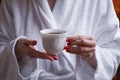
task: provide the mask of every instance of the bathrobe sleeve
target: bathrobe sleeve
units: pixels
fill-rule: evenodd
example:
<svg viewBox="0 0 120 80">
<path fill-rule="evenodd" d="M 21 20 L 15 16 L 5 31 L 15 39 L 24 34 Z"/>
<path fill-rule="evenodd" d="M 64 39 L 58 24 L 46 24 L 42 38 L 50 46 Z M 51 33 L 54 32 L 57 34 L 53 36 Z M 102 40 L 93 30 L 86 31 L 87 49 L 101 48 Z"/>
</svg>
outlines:
<svg viewBox="0 0 120 80">
<path fill-rule="evenodd" d="M 35 70 L 35 66 L 34 68 L 30 66 L 34 65 L 29 61 L 28 61 L 27 57 L 23 59 L 25 61 L 27 62 L 22 63 L 18 63 L 16 57 L 14 49 L 16 43 L 19 38 L 22 38 L 20 37 L 16 37 L 16 33 L 14 24 L 14 20 L 12 11 L 10 1 L 11 3 L 11 0 L 7 1 L 9 0 L 5 1 L 7 0 L 2 0 L 2 3 L 0 7 L 0 80 L 19 80 L 24 79 L 29 77 L 31 73 Z"/>
<path fill-rule="evenodd" d="M 116 16 L 112 2 L 112 0 L 105 0 L 105 2 L 103 1 L 102 0 L 103 4 L 97 9 L 100 9 L 101 13 L 104 13 L 101 17 L 99 21 L 99 23 L 97 27 L 96 26 L 95 35 L 95 39 L 97 44 L 96 49 L 95 55 L 97 62 L 97 66 L 95 74 L 95 80 L 109 80 L 114 76 L 118 66 L 120 62 L 120 37 L 119 22 L 117 17 Z M 102 76 L 104 76 L 104 78 L 102 79 Z"/>
</svg>

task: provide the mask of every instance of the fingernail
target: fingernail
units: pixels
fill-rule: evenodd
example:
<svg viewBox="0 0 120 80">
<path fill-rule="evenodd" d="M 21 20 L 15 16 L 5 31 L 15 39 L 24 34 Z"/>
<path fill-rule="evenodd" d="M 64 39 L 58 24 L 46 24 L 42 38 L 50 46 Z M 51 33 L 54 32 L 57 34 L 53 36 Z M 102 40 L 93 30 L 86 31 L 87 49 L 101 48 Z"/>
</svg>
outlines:
<svg viewBox="0 0 120 80">
<path fill-rule="evenodd" d="M 67 44 L 68 45 L 70 45 L 69 41 Z"/>
<path fill-rule="evenodd" d="M 70 42 L 72 40 L 68 39 L 67 38 L 66 42 Z"/>
<path fill-rule="evenodd" d="M 56 57 L 54 57 L 54 60 L 58 60 L 58 58 Z"/>
<path fill-rule="evenodd" d="M 68 46 L 65 46 L 64 49 L 67 49 Z"/>
<path fill-rule="evenodd" d="M 38 41 L 33 41 L 32 43 L 34 46 L 37 42 Z"/>
<path fill-rule="evenodd" d="M 70 50 L 69 46 L 65 46 L 64 48 L 68 53 Z"/>
<path fill-rule="evenodd" d="M 51 58 L 48 59 L 51 61 L 53 61 L 53 59 Z"/>
</svg>

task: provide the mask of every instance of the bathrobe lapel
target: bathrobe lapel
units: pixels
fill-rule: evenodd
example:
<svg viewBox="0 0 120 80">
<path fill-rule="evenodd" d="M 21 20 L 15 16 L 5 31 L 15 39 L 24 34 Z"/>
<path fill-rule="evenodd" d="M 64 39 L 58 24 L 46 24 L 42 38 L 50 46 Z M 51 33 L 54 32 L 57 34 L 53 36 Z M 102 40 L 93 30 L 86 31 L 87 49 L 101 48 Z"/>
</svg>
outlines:
<svg viewBox="0 0 120 80">
<path fill-rule="evenodd" d="M 56 2 L 52 11 L 51 10 L 47 0 L 37 0 L 36 3 L 37 1 L 36 5 L 37 3 L 37 8 L 36 12 L 37 10 L 37 15 L 39 15 L 39 17 L 41 24 L 43 27 L 43 28 L 47 27 L 45 28 L 55 28 L 56 29 L 61 28 L 61 29 L 65 27 L 63 26 L 67 24 L 66 23 L 65 21 L 72 19 L 71 16 L 67 16 L 70 14 L 72 10 L 72 8 L 71 8 L 73 4 L 73 1 L 71 0 L 70 1 L 66 0 L 56 0 Z M 67 26 L 66 27 L 67 29 Z"/>
<path fill-rule="evenodd" d="M 56 28 L 57 25 L 52 12 L 47 1 L 48 0 L 38 0 L 36 1 L 37 7 L 37 11 L 36 9 L 37 13 L 38 17 L 39 15 L 39 19 L 41 23 L 41 27 L 46 28 Z M 56 7 L 55 5 L 54 7 Z M 53 10 L 54 10 L 54 9 L 53 8 Z"/>
</svg>

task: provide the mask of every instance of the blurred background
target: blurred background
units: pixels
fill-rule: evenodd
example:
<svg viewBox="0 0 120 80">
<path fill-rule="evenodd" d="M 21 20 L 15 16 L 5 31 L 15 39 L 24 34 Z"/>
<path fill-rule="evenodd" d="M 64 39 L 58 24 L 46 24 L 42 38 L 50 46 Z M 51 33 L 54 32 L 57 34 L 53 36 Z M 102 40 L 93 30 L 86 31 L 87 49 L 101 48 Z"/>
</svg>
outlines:
<svg viewBox="0 0 120 80">
<path fill-rule="evenodd" d="M 113 0 L 114 7 L 117 15 L 119 19 L 120 22 L 120 0 Z M 117 71 L 117 72 L 113 80 L 120 80 L 120 64 Z"/>
</svg>

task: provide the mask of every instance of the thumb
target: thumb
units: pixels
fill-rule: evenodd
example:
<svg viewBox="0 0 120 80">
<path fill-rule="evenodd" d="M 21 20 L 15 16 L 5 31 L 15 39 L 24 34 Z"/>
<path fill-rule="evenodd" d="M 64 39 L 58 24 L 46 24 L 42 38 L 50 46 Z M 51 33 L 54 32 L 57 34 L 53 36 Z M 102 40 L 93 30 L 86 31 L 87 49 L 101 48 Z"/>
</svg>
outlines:
<svg viewBox="0 0 120 80">
<path fill-rule="evenodd" d="M 26 39 L 25 42 L 25 44 L 34 46 L 38 43 L 37 42 L 36 40 Z"/>
</svg>

